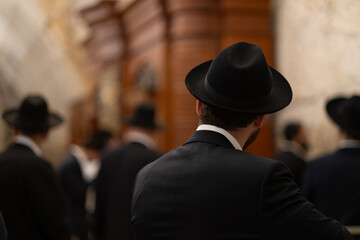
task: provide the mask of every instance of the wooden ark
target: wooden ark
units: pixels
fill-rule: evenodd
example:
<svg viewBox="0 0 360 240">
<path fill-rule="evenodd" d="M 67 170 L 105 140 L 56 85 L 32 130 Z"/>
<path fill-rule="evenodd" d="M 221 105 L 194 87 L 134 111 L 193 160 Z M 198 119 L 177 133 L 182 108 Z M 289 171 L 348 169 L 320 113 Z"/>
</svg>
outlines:
<svg viewBox="0 0 360 240">
<path fill-rule="evenodd" d="M 128 114 L 138 102 L 144 99 L 152 99 L 156 104 L 158 121 L 166 124 L 167 128 L 159 135 L 159 144 L 162 151 L 166 152 L 184 143 L 196 128 L 198 119 L 195 110 L 195 100 L 187 90 L 184 83 L 185 75 L 195 66 L 214 57 L 223 49 L 229 45 L 238 41 L 247 41 L 259 44 L 262 48 L 271 66 L 273 62 L 273 42 L 271 22 L 271 12 L 269 0 L 143 0 L 135 0 L 125 8 L 121 8 L 119 4 L 113 4 L 113 14 L 118 22 L 118 34 L 114 35 L 109 34 L 110 40 L 103 39 L 92 46 L 92 49 L 104 48 L 103 44 L 115 39 L 119 40 L 117 49 L 115 48 L 117 59 L 111 59 L 111 63 L 119 69 L 120 93 L 120 109 L 123 114 Z M 267 118 L 266 123 L 258 138 L 248 151 L 264 156 L 270 157 L 273 153 L 272 125 L 271 118 Z M 100 72 L 106 68 L 98 68 Z M 96 57 L 92 61 L 99 61 Z M 104 2 L 100 4 L 108 6 Z M 109 66 L 108 62 L 103 66 Z M 91 28 L 95 31 L 99 29 Z"/>
</svg>

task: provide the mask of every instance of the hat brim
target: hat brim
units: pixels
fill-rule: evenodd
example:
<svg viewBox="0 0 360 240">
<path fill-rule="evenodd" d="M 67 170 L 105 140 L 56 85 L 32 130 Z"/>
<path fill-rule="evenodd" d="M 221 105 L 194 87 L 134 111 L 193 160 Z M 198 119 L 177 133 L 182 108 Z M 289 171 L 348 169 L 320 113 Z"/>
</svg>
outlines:
<svg viewBox="0 0 360 240">
<path fill-rule="evenodd" d="M 134 118 L 128 117 L 122 117 L 122 121 L 130 125 L 131 125 L 143 128 L 154 130 L 161 130 L 165 129 L 165 126 L 161 124 L 153 123 L 142 123 L 133 119 Z"/>
<path fill-rule="evenodd" d="M 205 89 L 205 81 L 206 75 L 213 60 L 210 60 L 199 65 L 190 71 L 186 77 L 185 82 L 186 85 L 191 94 L 200 101 L 206 104 L 232 111 L 238 112 L 263 114 L 276 112 L 284 108 L 289 105 L 292 99 L 292 91 L 290 86 L 287 80 L 277 71 L 271 67 L 269 67 L 272 74 L 273 80 L 272 90 L 271 95 L 266 103 L 260 106 L 252 107 L 248 107 L 240 106 L 236 103 L 230 104 L 224 104 L 208 95 Z"/>
<path fill-rule="evenodd" d="M 337 125 L 341 127 L 345 127 L 342 119 L 344 118 L 340 115 L 340 113 L 339 108 L 349 99 L 342 97 L 338 97 L 328 101 L 328 103 L 326 105 L 326 109 L 327 113 L 329 116 Z"/>
<path fill-rule="evenodd" d="M 9 110 L 4 112 L 2 116 L 3 118 L 9 125 L 17 127 L 33 129 L 31 128 L 49 128 L 54 127 L 62 123 L 63 119 L 58 115 L 54 113 L 49 113 L 45 121 L 41 123 L 37 122 L 26 122 L 22 121 L 22 122 L 18 120 L 18 114 L 19 114 L 18 110 Z"/>
</svg>

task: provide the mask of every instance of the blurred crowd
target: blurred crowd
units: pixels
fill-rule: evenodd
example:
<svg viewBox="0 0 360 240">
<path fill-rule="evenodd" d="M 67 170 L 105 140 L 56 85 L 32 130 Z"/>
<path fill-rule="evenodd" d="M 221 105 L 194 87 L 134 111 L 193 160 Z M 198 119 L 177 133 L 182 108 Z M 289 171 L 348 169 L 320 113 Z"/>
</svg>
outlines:
<svg viewBox="0 0 360 240">
<path fill-rule="evenodd" d="M 76 239 L 80 240 L 103 239 L 128 239 L 131 234 L 130 220 L 130 206 L 133 182 L 137 173 L 143 166 L 160 157 L 154 135 L 156 131 L 161 130 L 163 126 L 155 122 L 155 109 L 152 102 L 142 102 L 135 110 L 133 116 L 123 117 L 123 124 L 126 125 L 121 144 L 117 141 L 112 132 L 100 129 L 84 137 L 82 143 L 70 145 L 68 153 L 60 160 L 60 164 L 54 168 L 42 157 L 41 145 L 46 141 L 49 130 L 61 124 L 63 120 L 61 116 L 49 111 L 46 100 L 40 95 L 28 95 L 22 102 L 19 108 L 7 110 L 3 115 L 3 119 L 13 128 L 14 138 L 10 145 L 0 156 L 0 188 L 1 196 L 0 203 L 2 227 L 0 239 L 5 239 L 5 234 L 10 239 Z"/>
<path fill-rule="evenodd" d="M 42 95 L 30 95 L 25 97 L 18 108 L 6 110 L 1 117 L 13 129 L 14 137 L 8 148 L 0 154 L 0 239 L 56 239 L 89 240 L 134 239 L 131 218 L 138 232 L 138 239 L 157 239 L 152 237 L 146 238 L 144 233 L 162 231 L 174 219 L 173 212 L 181 211 L 181 207 L 167 211 L 167 203 L 179 200 L 166 198 L 183 187 L 185 183 L 192 185 L 197 184 L 189 179 L 200 181 L 207 177 L 214 179 L 214 185 L 199 187 L 198 193 L 188 192 L 194 203 L 209 187 L 215 189 L 219 179 L 209 173 L 204 173 L 197 179 L 192 172 L 180 179 L 182 183 L 176 182 L 174 177 L 186 167 L 197 169 L 199 165 L 192 165 L 185 160 L 212 151 L 208 146 L 200 142 L 201 137 L 195 134 L 183 147 L 169 153 L 163 158 L 157 147 L 155 135 L 157 131 L 165 130 L 165 126 L 155 121 L 156 110 L 152 102 L 143 102 L 136 107 L 132 115 L 122 119 L 125 129 L 120 142 L 116 141 L 112 132 L 100 129 L 86 135 L 80 144 L 72 144 L 58 166 L 52 167 L 42 155 L 41 146 L 46 140 L 50 130 L 62 123 L 62 117 L 51 111 Z M 314 159 L 306 159 L 306 154 L 310 146 L 306 127 L 300 122 L 290 122 L 283 128 L 285 143 L 283 148 L 273 156 L 272 162 L 283 162 L 273 168 L 285 166 L 291 173 L 290 185 L 295 191 L 312 204 L 316 209 L 327 217 L 337 220 L 355 235 L 360 228 L 360 128 L 360 95 L 344 96 L 331 98 L 324 106 L 330 119 L 334 122 L 338 130 L 338 149 Z M 229 116 L 227 110 L 235 111 L 238 106 L 228 104 L 225 111 L 210 108 L 214 103 L 201 93 L 198 87 L 190 82 L 191 75 L 199 77 L 206 67 L 200 64 L 187 78 L 189 91 L 198 99 L 197 112 L 200 118 L 200 123 L 197 132 L 210 132 L 214 134 L 222 133 L 237 150 L 244 150 L 255 138 L 258 131 L 249 131 L 248 141 L 235 141 L 224 132 L 219 120 L 205 114 L 210 112 L 216 116 Z M 255 130 L 260 129 L 264 118 L 253 115 L 247 117 Z M 286 106 L 290 100 L 277 109 L 256 110 L 252 113 L 264 113 L 276 111 Z M 229 196 L 222 193 L 209 198 L 206 206 L 216 199 Z M 219 54 L 218 66 L 214 60 L 213 70 L 226 64 Z M 183 215 L 175 221 L 177 225 L 188 226 L 180 220 L 193 218 Z M 204 223 L 190 222 L 192 231 Z M 150 210 L 155 205 L 163 215 L 157 215 Z M 173 160 L 181 157 L 185 162 L 180 166 Z M 156 222 L 160 217 L 169 218 L 169 222 Z M 198 150 L 187 150 L 194 141 Z M 200 205 L 188 212 L 202 212 Z M 188 236 L 185 226 L 179 236 Z M 245 119 L 243 115 L 230 115 L 236 119 Z M 136 179 L 135 203 L 132 201 L 135 181 Z M 154 193 L 158 194 L 156 201 L 148 196 Z M 206 239 L 198 236 L 182 239 Z M 161 157 L 162 161 L 147 166 Z M 234 128 L 227 128 L 236 137 Z M 248 123 L 244 123 L 243 132 L 247 129 Z M 183 192 L 183 200 L 188 203 L 184 196 L 188 194 Z M 229 215 L 219 211 L 222 217 Z M 223 171 L 221 166 L 217 168 L 219 172 Z M 225 97 L 213 94 L 220 99 Z M 246 155 L 243 159 L 252 158 Z"/>
</svg>

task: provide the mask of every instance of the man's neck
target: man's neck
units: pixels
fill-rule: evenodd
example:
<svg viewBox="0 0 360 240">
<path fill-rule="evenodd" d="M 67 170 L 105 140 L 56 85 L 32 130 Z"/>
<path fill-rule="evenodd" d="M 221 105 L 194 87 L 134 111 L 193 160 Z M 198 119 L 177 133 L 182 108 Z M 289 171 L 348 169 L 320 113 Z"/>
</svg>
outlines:
<svg viewBox="0 0 360 240">
<path fill-rule="evenodd" d="M 218 127 L 214 125 L 206 124 L 199 124 L 197 131 L 206 130 L 214 131 L 219 133 L 225 136 L 231 143 L 234 147 L 235 149 L 242 150 L 242 147 L 236 138 L 228 131 L 222 128 Z"/>
<path fill-rule="evenodd" d="M 38 143 L 34 141 L 34 139 L 28 136 L 20 134 L 17 134 L 15 137 L 15 141 L 16 143 L 24 145 L 30 148 L 36 155 L 41 156 L 42 154 L 42 152 L 40 148 Z M 38 142 L 40 141 L 38 140 L 37 140 Z"/>
<path fill-rule="evenodd" d="M 293 153 L 297 156 L 301 158 L 305 158 L 305 157 L 307 150 L 307 149 L 302 146 L 302 145 L 295 141 L 287 141 L 285 142 L 284 151 L 288 151 Z"/>
<path fill-rule="evenodd" d="M 33 142 L 34 140 L 34 142 L 37 146 L 41 146 L 44 141 L 44 137 L 39 135 L 35 135 L 30 137 L 28 136 Z"/>
<path fill-rule="evenodd" d="M 155 150 L 157 146 L 156 142 L 150 134 L 149 135 L 147 131 L 142 131 L 138 129 L 136 129 L 132 128 L 134 129 L 129 129 L 124 135 L 124 140 L 128 142 L 137 142 L 141 143 L 147 147 L 147 148 Z"/>
<path fill-rule="evenodd" d="M 242 147 L 244 146 L 247 140 L 251 134 L 251 132 L 246 128 L 239 128 L 236 130 L 232 131 L 228 131 L 239 143 Z"/>
<path fill-rule="evenodd" d="M 14 135 L 15 137 L 19 136 L 23 136 L 30 139 L 38 146 L 41 146 L 45 140 L 47 136 L 47 133 L 38 133 L 29 135 L 24 133 L 24 132 L 18 129 L 14 129 Z"/>
</svg>

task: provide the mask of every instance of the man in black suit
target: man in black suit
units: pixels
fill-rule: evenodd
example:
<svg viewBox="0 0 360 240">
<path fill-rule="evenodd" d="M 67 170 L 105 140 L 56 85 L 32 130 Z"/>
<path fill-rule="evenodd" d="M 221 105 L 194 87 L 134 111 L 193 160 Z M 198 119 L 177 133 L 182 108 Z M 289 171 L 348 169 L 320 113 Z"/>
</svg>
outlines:
<svg viewBox="0 0 360 240">
<path fill-rule="evenodd" d="M 124 143 L 117 149 L 103 157 L 101 167 L 98 178 L 98 184 L 96 206 L 96 225 L 98 228 L 98 232 L 97 236 L 99 240 L 118 240 L 116 239 L 128 240 L 133 239 L 130 220 L 131 220 L 130 211 L 132 192 L 135 176 L 142 167 L 160 157 L 160 153 L 156 150 L 156 143 L 154 139 L 155 130 L 160 130 L 161 126 L 155 123 L 155 109 L 152 103 L 146 102 L 139 105 L 135 110 L 134 115 L 130 118 L 123 118 L 128 125 L 124 133 Z"/>
<path fill-rule="evenodd" d="M 305 170 L 306 164 L 305 160 L 304 160 L 306 152 L 308 149 L 308 145 L 307 136 L 306 132 L 304 128 L 300 123 L 296 122 L 290 122 L 285 126 L 284 131 L 284 135 L 286 140 L 284 148 L 274 156 L 274 159 L 284 162 L 290 169 L 294 177 L 295 182 L 300 188 L 302 183 L 302 178 Z"/>
<path fill-rule="evenodd" d="M 1 211 L 0 214 L 0 239 L 7 240 L 7 230 L 6 225 L 2 216 Z"/>
<path fill-rule="evenodd" d="M 352 239 L 352 237 L 343 226 L 334 220 L 327 218 L 314 208 L 312 204 L 302 198 L 289 170 L 283 163 L 247 153 L 243 151 L 255 138 L 263 124 L 265 114 L 275 112 L 285 107 L 291 102 L 292 94 L 291 88 L 285 78 L 273 68 L 269 67 L 261 49 L 258 45 L 242 42 L 238 42 L 224 49 L 215 59 L 201 64 L 190 71 L 185 80 L 186 85 L 191 94 L 197 99 L 196 110 L 200 118 L 198 129 L 184 145 L 168 153 L 142 169 L 137 175 L 132 204 L 132 224 L 136 240 L 152 240 L 179 239 L 183 240 L 214 239 L 218 240 L 233 239 L 249 240 L 254 239 L 288 240 L 307 239 L 325 239 L 329 240 Z"/>
<path fill-rule="evenodd" d="M 57 170 L 57 175 L 67 200 L 70 215 L 71 229 L 70 227 L 72 237 L 82 240 L 94 239 L 94 230 L 93 216 L 95 209 L 95 198 L 97 178 L 98 172 L 100 168 L 100 162 L 101 156 L 110 146 L 113 137 L 110 132 L 103 130 L 99 130 L 86 137 L 83 143 L 79 145 L 72 144 L 69 153 L 65 156 Z"/>
<path fill-rule="evenodd" d="M 333 218 L 345 225 L 350 225 L 352 230 L 354 224 L 360 230 L 360 140 L 360 96 L 353 96 L 349 98 L 343 97 L 337 97 L 327 102 L 326 109 L 329 116 L 338 126 L 339 140 L 338 149 L 334 152 L 315 159 L 309 162 L 303 180 L 303 195 L 310 201 L 315 204 L 315 207 L 328 216 Z M 356 237 L 360 240 L 360 235 Z"/>
<path fill-rule="evenodd" d="M 18 109 L 14 109 L 8 110 L 3 113 L 3 118 L 8 124 L 14 128 L 15 138 L 14 142 L 4 152 L 0 154 L 0 208 L 7 226 L 9 240 L 30 239 L 39 240 L 43 239 L 66 240 L 70 239 L 64 198 L 52 167 L 43 157 L 39 147 L 46 139 L 49 128 L 59 125 L 62 121 L 61 117 L 54 113 L 49 113 L 46 101 L 40 96 L 32 95 L 25 98 Z"/>
</svg>

